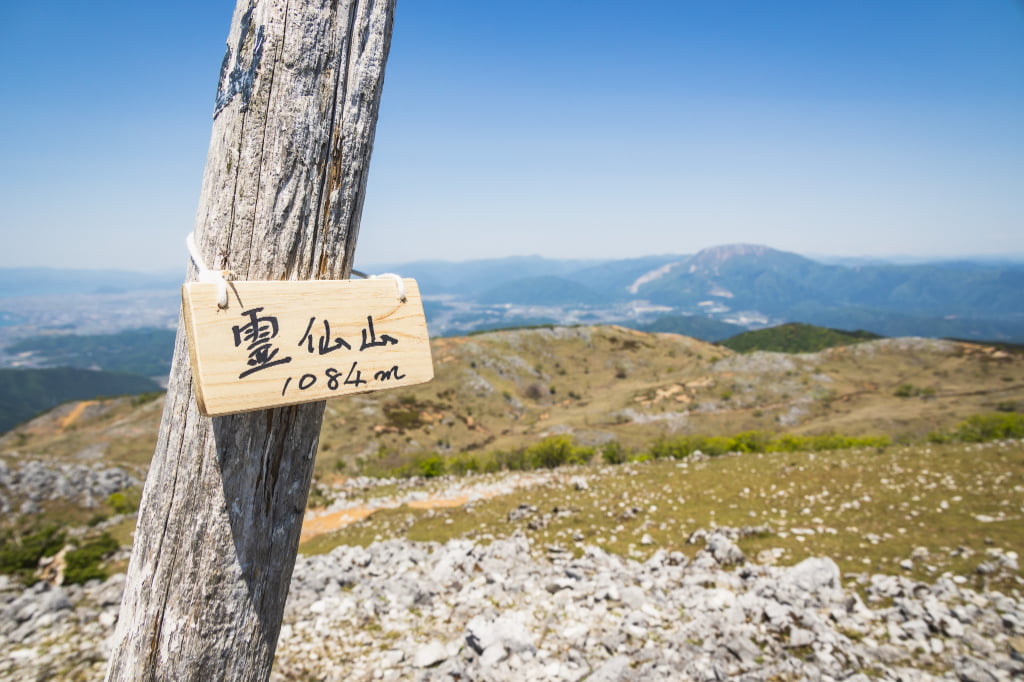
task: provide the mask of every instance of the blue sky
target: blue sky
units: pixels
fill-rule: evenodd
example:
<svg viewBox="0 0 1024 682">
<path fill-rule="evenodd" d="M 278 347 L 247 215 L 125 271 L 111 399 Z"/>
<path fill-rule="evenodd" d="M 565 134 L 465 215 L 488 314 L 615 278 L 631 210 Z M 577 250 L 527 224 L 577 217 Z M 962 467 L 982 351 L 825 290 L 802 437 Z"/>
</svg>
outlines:
<svg viewBox="0 0 1024 682">
<path fill-rule="evenodd" d="M 400 0 L 357 255 L 358 264 L 536 254 L 555 258 L 610 258 L 688 252 L 723 243 L 751 242 L 811 255 L 955 257 L 969 255 L 1024 256 L 1024 1 L 1015 0 L 639 0 L 634 3 L 572 0 L 468 1 Z M 26 265 L 154 270 L 183 269 L 206 155 L 217 76 L 234 3 L 221 0 L 83 3 L 60 0 L 48 3 L 8 3 L 0 16 L 0 131 L 1 266 Z"/>
</svg>

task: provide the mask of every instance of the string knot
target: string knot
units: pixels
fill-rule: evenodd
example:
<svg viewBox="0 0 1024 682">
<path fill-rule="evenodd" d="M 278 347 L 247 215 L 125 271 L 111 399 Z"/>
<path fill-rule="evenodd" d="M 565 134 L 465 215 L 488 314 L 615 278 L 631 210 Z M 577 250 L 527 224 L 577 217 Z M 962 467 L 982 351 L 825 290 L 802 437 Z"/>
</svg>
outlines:
<svg viewBox="0 0 1024 682">
<path fill-rule="evenodd" d="M 393 273 L 385 273 L 369 275 L 357 270 L 351 270 L 351 274 L 364 279 L 392 279 L 395 281 L 399 300 L 403 303 L 407 302 L 404 280 L 400 275 Z"/>
<path fill-rule="evenodd" d="M 230 270 L 212 270 L 207 268 L 198 250 L 194 237 L 194 232 L 190 232 L 186 239 L 186 244 L 192 260 L 198 270 L 198 282 L 218 282 L 218 295 L 217 299 L 218 307 L 223 309 L 228 307 L 228 280 L 234 276 Z"/>
</svg>

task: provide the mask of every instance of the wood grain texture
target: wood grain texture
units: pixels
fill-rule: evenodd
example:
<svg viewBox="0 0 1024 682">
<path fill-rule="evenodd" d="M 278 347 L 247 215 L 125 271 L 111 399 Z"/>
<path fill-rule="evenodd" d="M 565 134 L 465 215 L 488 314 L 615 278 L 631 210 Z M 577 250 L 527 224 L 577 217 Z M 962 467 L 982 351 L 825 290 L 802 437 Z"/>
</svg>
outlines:
<svg viewBox="0 0 1024 682">
<path fill-rule="evenodd" d="M 181 322 L 157 446 L 146 483 L 107 680 L 265 680 L 269 677 L 298 542 L 323 412 L 323 401 L 211 419 L 200 414 L 193 393 L 186 337 Z M 351 269 L 393 20 L 394 0 L 240 0 L 234 14 L 216 98 L 213 128 L 195 226 L 196 242 L 208 267 L 231 269 L 239 280 L 346 279 Z M 189 266 L 187 280 L 195 281 L 196 268 Z"/>
<path fill-rule="evenodd" d="M 391 389 L 423 383 L 433 378 L 429 336 L 417 282 L 404 279 L 404 296 L 401 300 L 396 282 L 389 279 L 369 280 L 336 280 L 232 282 L 227 307 L 219 307 L 217 283 L 189 283 L 183 286 L 183 312 L 187 330 L 196 400 L 203 414 L 213 416 L 314 401 L 349 394 Z"/>
</svg>

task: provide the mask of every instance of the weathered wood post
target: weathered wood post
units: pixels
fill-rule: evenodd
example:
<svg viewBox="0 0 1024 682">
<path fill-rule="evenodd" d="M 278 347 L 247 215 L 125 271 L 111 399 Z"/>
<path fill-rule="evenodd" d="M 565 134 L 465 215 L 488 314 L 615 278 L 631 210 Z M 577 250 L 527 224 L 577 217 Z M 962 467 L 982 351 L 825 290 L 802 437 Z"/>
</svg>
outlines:
<svg viewBox="0 0 1024 682">
<path fill-rule="evenodd" d="M 213 418 L 202 417 L 194 400 L 186 336 L 180 323 L 174 361 L 156 450 L 146 483 L 107 680 L 265 680 L 269 677 L 294 563 L 324 407 L 322 402 Z M 345 279 L 351 270 L 392 27 L 395 0 L 239 0 L 234 14 L 217 93 L 212 135 L 194 232 L 207 267 L 230 270 L 241 280 Z"/>
</svg>

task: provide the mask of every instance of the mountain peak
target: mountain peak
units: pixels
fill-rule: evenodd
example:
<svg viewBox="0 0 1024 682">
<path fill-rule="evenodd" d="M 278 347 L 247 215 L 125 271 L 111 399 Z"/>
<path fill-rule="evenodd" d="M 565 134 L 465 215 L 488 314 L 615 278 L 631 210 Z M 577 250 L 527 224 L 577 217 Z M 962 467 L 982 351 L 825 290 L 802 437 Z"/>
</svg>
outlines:
<svg viewBox="0 0 1024 682">
<path fill-rule="evenodd" d="M 769 254 L 776 254 L 783 253 L 766 246 L 742 243 L 716 246 L 704 249 L 694 255 L 693 262 L 708 265 L 720 263 L 733 259 L 743 257 L 762 257 Z"/>
</svg>

